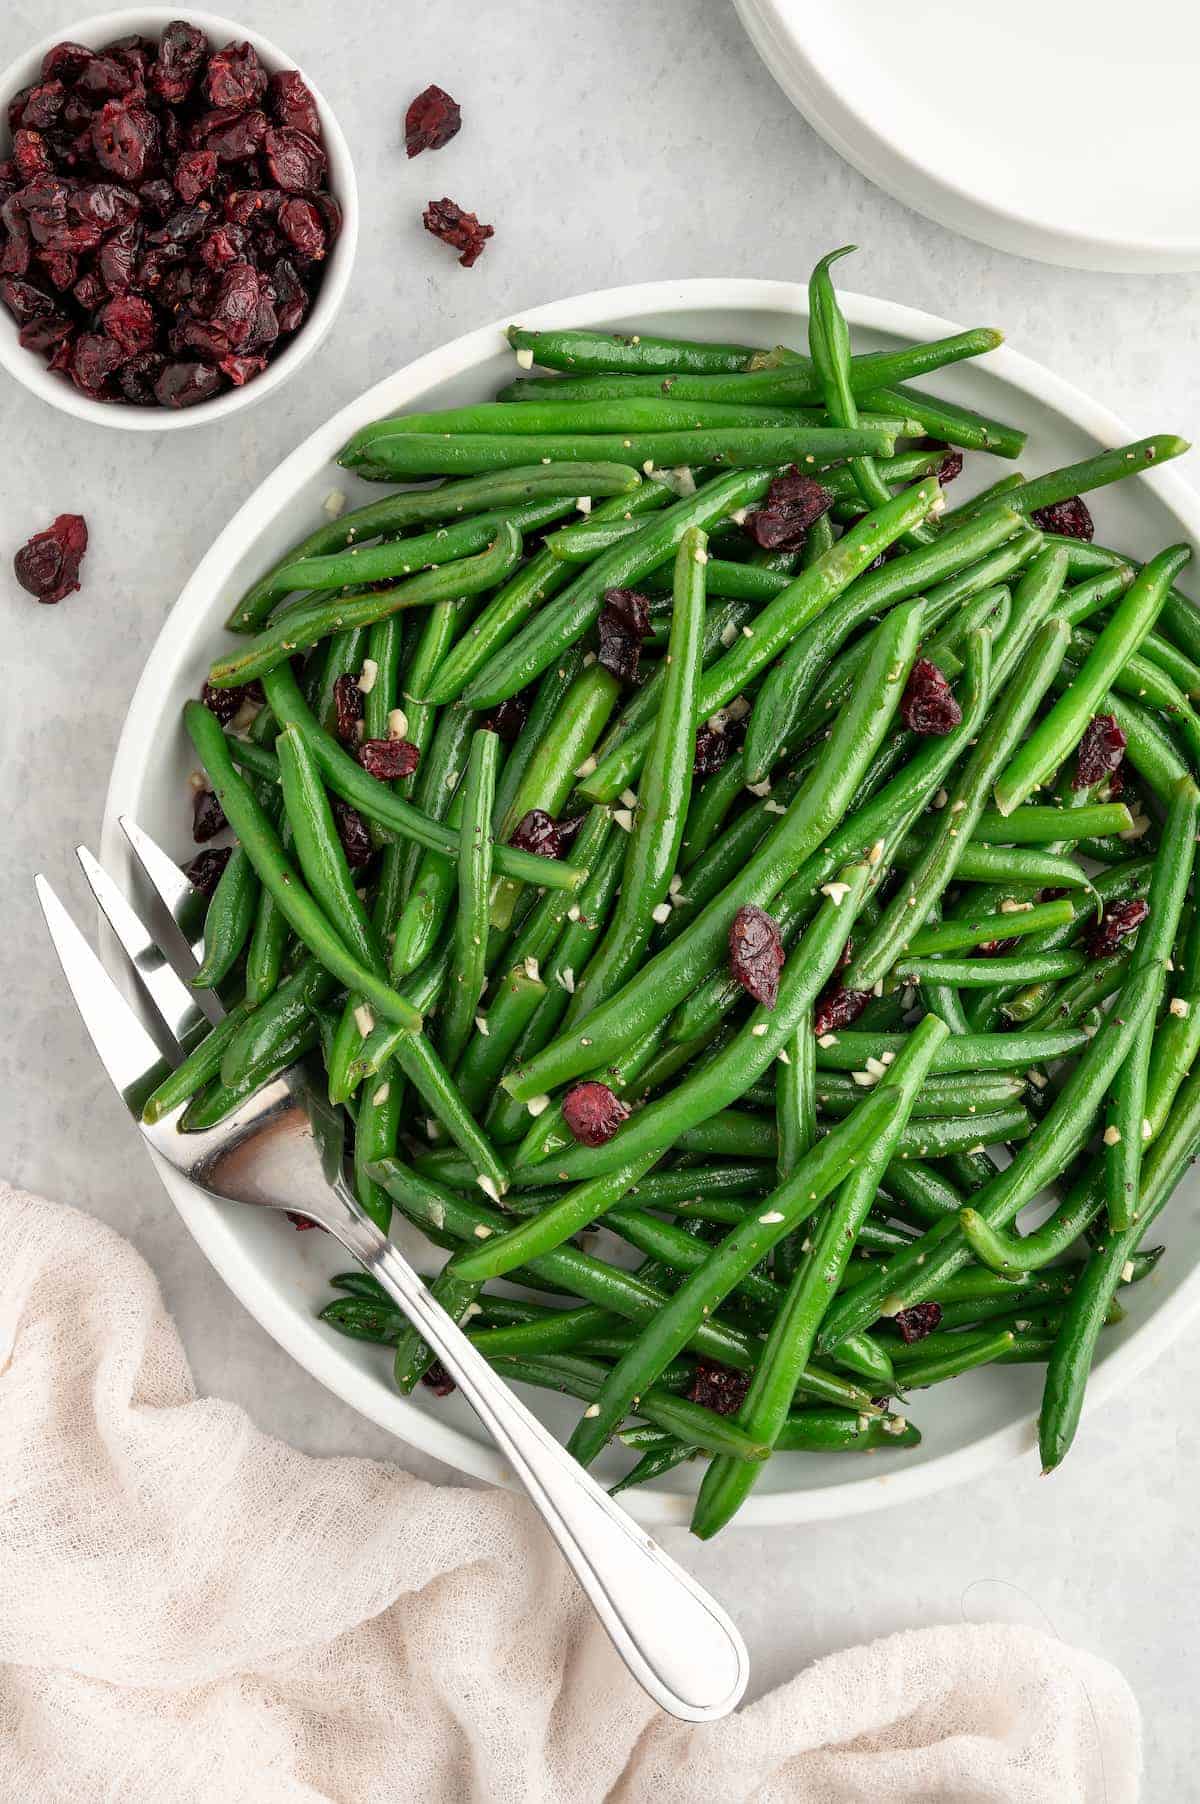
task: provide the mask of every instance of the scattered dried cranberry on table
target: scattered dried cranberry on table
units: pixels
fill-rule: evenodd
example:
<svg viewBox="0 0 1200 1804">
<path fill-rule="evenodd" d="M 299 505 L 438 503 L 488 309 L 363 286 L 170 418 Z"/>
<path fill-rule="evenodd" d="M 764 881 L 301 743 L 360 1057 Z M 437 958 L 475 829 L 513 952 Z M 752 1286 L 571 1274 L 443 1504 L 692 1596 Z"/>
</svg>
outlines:
<svg viewBox="0 0 1200 1804">
<path fill-rule="evenodd" d="M 79 576 L 80 566 L 88 544 L 88 529 L 83 517 L 76 514 L 60 514 L 46 530 L 33 535 L 14 557 L 14 569 L 18 582 L 42 604 L 57 603 L 80 588 Z"/>
<path fill-rule="evenodd" d="M 1059 535 L 1089 541 L 1094 538 L 1094 523 L 1088 507 L 1080 496 L 1073 496 L 1062 502 L 1034 510 L 1030 516 L 1031 522 L 1043 530 Z"/>
<path fill-rule="evenodd" d="M 1137 931 L 1149 914 L 1149 904 L 1141 898 L 1125 901 L 1111 902 L 1106 905 L 1101 920 L 1091 931 L 1085 941 L 1086 952 L 1093 960 L 1108 956 L 1116 952 L 1122 940 Z"/>
<path fill-rule="evenodd" d="M 923 735 L 945 735 L 961 723 L 962 714 L 945 675 L 937 665 L 926 659 L 918 659 L 912 667 L 900 706 L 901 717 L 908 729 Z"/>
<path fill-rule="evenodd" d="M 830 509 L 834 495 L 816 480 L 794 467 L 771 483 L 763 507 L 747 514 L 743 528 L 760 548 L 775 551 L 799 550 L 803 547 L 810 527 Z"/>
<path fill-rule="evenodd" d="M 543 810 L 534 808 L 525 814 L 511 835 L 508 842 L 512 847 L 528 851 L 537 855 L 561 860 L 568 851 L 583 823 L 584 815 L 556 821 Z"/>
<path fill-rule="evenodd" d="M 565 1095 L 562 1104 L 564 1120 L 575 1139 L 587 1147 L 599 1147 L 611 1140 L 621 1125 L 630 1115 L 630 1108 L 603 1082 L 588 1080 L 574 1085 Z"/>
<path fill-rule="evenodd" d="M 10 102 L 11 156 L 0 164 L 0 300 L 20 326 L 20 342 L 93 399 L 138 406 L 188 407 L 255 378 L 303 323 L 319 287 L 327 254 L 340 226 L 313 96 L 296 70 L 269 75 L 248 42 L 214 49 L 197 26 L 174 20 L 157 39 L 133 36 L 98 50 L 61 42 L 44 57 L 40 80 Z"/>
<path fill-rule="evenodd" d="M 494 227 L 481 223 L 474 213 L 465 212 L 447 197 L 437 201 L 430 201 L 424 210 L 423 221 L 426 230 L 460 253 L 458 261 L 463 267 L 472 268 L 485 247 L 486 241 L 494 235 Z"/>
<path fill-rule="evenodd" d="M 1116 771 L 1123 761 L 1127 744 L 1126 735 L 1112 714 L 1100 714 L 1092 717 L 1078 747 L 1076 772 L 1071 785 L 1076 790 L 1091 788 Z"/>
<path fill-rule="evenodd" d="M 411 158 L 428 149 L 438 150 L 456 136 L 461 127 L 461 111 L 456 101 L 440 87 L 435 84 L 429 86 L 410 103 L 405 119 L 405 142 L 407 157 Z"/>
<path fill-rule="evenodd" d="M 785 956 L 777 922 L 759 906 L 750 904 L 739 908 L 730 925 L 728 940 L 731 972 L 734 978 L 756 1002 L 772 1010 L 777 1002 L 780 975 Z"/>
</svg>

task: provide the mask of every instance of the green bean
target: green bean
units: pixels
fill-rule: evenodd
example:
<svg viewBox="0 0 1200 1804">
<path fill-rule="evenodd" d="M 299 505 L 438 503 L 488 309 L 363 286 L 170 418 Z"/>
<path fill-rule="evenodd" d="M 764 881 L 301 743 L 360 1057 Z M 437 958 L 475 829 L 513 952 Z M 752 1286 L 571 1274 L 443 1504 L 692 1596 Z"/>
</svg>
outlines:
<svg viewBox="0 0 1200 1804">
<path fill-rule="evenodd" d="M 739 799 L 745 783 L 745 763 L 741 751 L 736 751 L 694 792 L 686 819 L 680 847 L 680 869 L 687 872 L 709 848 L 718 835 L 730 810 Z"/>
<path fill-rule="evenodd" d="M 264 885 L 270 889 L 291 927 L 320 962 L 349 989 L 361 991 L 380 1015 L 414 1031 L 420 1028 L 421 1014 L 346 949 L 344 941 L 283 854 L 277 833 L 248 786 L 234 768 L 224 733 L 213 715 L 200 703 L 187 703 L 183 718 L 226 816 Z"/>
<path fill-rule="evenodd" d="M 868 989 L 887 973 L 955 875 L 964 843 L 970 838 L 992 784 L 1027 728 L 1065 650 L 1068 628 L 1051 618 L 1035 634 L 1011 686 L 1005 690 L 962 773 L 922 857 L 917 861 L 864 947 L 855 955 L 844 981 L 851 988 Z M 1052 584 L 1045 585 L 1039 598 L 1044 607 L 1050 604 Z"/>
<path fill-rule="evenodd" d="M 454 437 L 435 431 L 384 435 L 379 429 L 369 442 L 345 447 L 336 461 L 370 480 L 403 480 L 432 475 L 465 475 L 512 468 L 534 459 L 554 462 L 615 463 L 637 467 L 706 466 L 758 469 L 787 462 L 812 465 L 860 453 L 892 454 L 895 435 L 871 427 L 848 430 L 799 424 L 793 426 L 715 427 L 696 430 L 652 430 L 627 433 L 476 433 Z"/>
<path fill-rule="evenodd" d="M 1200 910 L 1196 910 L 1170 981 L 1172 995 L 1155 1034 L 1148 1077 L 1145 1113 L 1151 1124 L 1151 1138 L 1162 1130 L 1177 1091 L 1193 1065 L 1200 1047 Z"/>
<path fill-rule="evenodd" d="M 1200 766 L 1200 721 L 1186 696 L 1175 681 L 1151 659 L 1138 651 L 1129 655 L 1111 680 L 1116 690 L 1132 696 L 1150 708 L 1166 714 L 1173 730 L 1184 745 L 1193 766 Z M 1097 643 L 1097 636 L 1083 629 L 1072 633 L 1071 650 L 1082 667 Z"/>
<path fill-rule="evenodd" d="M 440 853 L 426 850 L 421 857 L 413 884 L 395 929 L 389 960 L 390 974 L 394 980 L 410 974 L 428 957 L 440 938 L 449 914 L 458 884 L 458 863 Z M 452 798 L 445 823 L 456 832 L 461 833 L 463 792 L 461 785 Z"/>
<path fill-rule="evenodd" d="M 616 1497 L 626 1490 L 653 1482 L 694 1457 L 699 1450 L 695 1444 L 669 1437 L 662 1446 L 648 1449 L 622 1478 L 608 1487 L 609 1497 Z"/>
<path fill-rule="evenodd" d="M 222 872 L 205 914 L 203 959 L 191 981 L 193 987 L 204 989 L 220 985 L 232 969 L 245 946 L 254 924 L 260 893 L 260 884 L 252 863 L 241 845 L 235 846 Z"/>
<path fill-rule="evenodd" d="M 711 1251 L 704 1264 L 661 1306 L 632 1348 L 615 1365 L 589 1415 L 578 1423 L 568 1446 L 582 1465 L 590 1464 L 629 1406 L 694 1336 L 698 1324 L 727 1296 L 737 1282 L 809 1215 L 849 1172 L 867 1148 L 903 1111 L 903 1094 L 895 1081 L 885 1081 L 861 1103 L 852 1117 L 837 1126 L 802 1159 L 789 1179 L 773 1194 L 762 1214 L 748 1217 Z"/>
<path fill-rule="evenodd" d="M 815 1038 L 808 1022 L 803 1022 L 796 1030 L 778 1056 L 775 1086 L 775 1107 L 778 1137 L 776 1168 L 777 1181 L 782 1184 L 817 1141 Z M 801 1257 L 801 1248 L 795 1235 L 776 1247 L 774 1263 L 775 1276 L 788 1283 L 794 1275 Z"/>
<path fill-rule="evenodd" d="M 1044 1471 L 1053 1470 L 1063 1459 L 1074 1438 L 1082 1410 L 1083 1396 L 1096 1342 L 1121 1277 L 1149 1227 L 1170 1196 L 1200 1143 L 1200 1073 L 1193 1072 L 1181 1089 L 1176 1105 L 1143 1162 L 1139 1218 L 1123 1233 L 1109 1236 L 1094 1250 L 1067 1303 L 1065 1316 L 1050 1356 L 1039 1424 L 1039 1443 Z"/>
<path fill-rule="evenodd" d="M 647 522 L 629 539 L 614 546 L 581 571 L 552 604 L 524 625 L 511 642 L 494 653 L 468 684 L 462 698 L 473 707 L 493 706 L 524 688 L 588 630 L 599 615 L 607 589 L 631 585 L 670 556 L 688 527 L 708 525 L 761 498 L 774 476 L 773 469 L 729 472 L 704 485 L 695 495 L 668 507 L 664 513 Z"/>
<path fill-rule="evenodd" d="M 225 1048 L 254 1011 L 244 1002 L 237 1005 L 199 1041 L 183 1061 L 162 1080 L 143 1105 L 141 1118 L 148 1124 L 153 1124 L 165 1118 L 186 1103 L 218 1075 Z"/>
<path fill-rule="evenodd" d="M 215 687 L 242 685 L 288 661 L 296 651 L 315 644 L 330 633 L 368 626 L 398 609 L 436 604 L 449 599 L 476 594 L 491 587 L 515 564 L 521 553 L 521 534 L 508 518 L 497 520 L 494 540 L 475 556 L 458 558 L 386 587 L 351 596 L 323 596 L 295 605 L 263 628 L 246 647 L 215 663 L 208 678 Z"/>
<path fill-rule="evenodd" d="M 443 435 L 449 437 L 487 435 L 564 435 L 681 433 L 711 429 L 820 427 L 827 423 L 816 413 L 781 404 L 736 400 L 689 402 L 672 395 L 620 396 L 582 401 L 559 397 L 552 389 L 519 405 L 503 401 L 483 402 L 456 408 L 395 416 L 360 428 L 345 445 L 338 460 L 352 463 L 360 455 L 366 462 L 378 461 L 378 447 L 401 434 Z"/>
<path fill-rule="evenodd" d="M 326 1002 L 337 994 L 338 982 L 313 958 L 305 958 L 265 1002 L 245 1015 L 236 1032 L 228 1036 L 220 1057 L 220 1074 L 223 1085 L 232 1089 L 239 1088 L 250 1070 L 261 1067 L 275 1058 L 277 1047 L 290 1037 L 305 1020 L 314 1005 Z"/>
<path fill-rule="evenodd" d="M 925 958 L 905 955 L 892 967 L 895 978 L 901 982 L 921 982 L 929 976 L 961 987 L 990 988 L 995 982 L 1034 982 L 1076 975 L 1084 969 L 1086 961 L 1082 953 L 1066 950 L 1054 952 L 992 956 L 985 959 Z"/>
<path fill-rule="evenodd" d="M 786 650 L 766 675 L 751 714 L 745 749 L 747 781 L 762 781 L 793 734 L 829 660 L 851 632 L 882 609 L 963 568 L 1017 531 L 1020 517 L 998 513 L 982 523 L 970 523 L 958 533 L 948 534 L 875 572 L 864 575 L 827 608 Z"/>
<path fill-rule="evenodd" d="M 1114 676 L 1139 644 L 1157 617 L 1169 585 L 1191 557 L 1190 549 L 1180 545 L 1157 555 L 1132 584 L 1081 667 L 1069 691 L 1058 700 L 1017 751 L 995 785 L 996 801 L 1001 814 L 1008 815 L 1045 779 L 1080 738 L 1088 720 L 1108 688 Z"/>
<path fill-rule="evenodd" d="M 455 923 L 455 950 L 448 981 L 448 997 L 440 1018 L 440 1050 L 447 1065 L 452 1068 L 465 1048 L 486 982 L 487 919 L 492 863 L 491 819 L 500 742 L 496 734 L 481 727 L 473 736 L 463 788 L 462 836 L 466 851 L 459 861 L 458 906 Z"/>
<path fill-rule="evenodd" d="M 458 837 L 395 794 L 389 786 L 370 776 L 335 740 L 316 725 L 305 705 L 289 668 L 282 666 L 266 674 L 264 685 L 282 725 L 295 727 L 309 747 L 329 788 L 368 818 L 418 844 L 457 857 Z M 497 844 L 494 855 L 497 872 L 546 887 L 579 888 L 586 873 L 564 861 L 544 859 L 512 847 Z"/>
<path fill-rule="evenodd" d="M 253 632 L 288 591 L 278 581 L 281 571 L 299 560 L 327 555 L 351 545 L 434 521 L 517 506 L 540 499 L 577 494 L 582 473 L 577 466 L 537 466 L 401 492 L 329 520 L 286 553 L 246 593 L 226 621 L 227 631 Z M 610 495 L 639 487 L 640 477 L 622 466 L 602 466 L 588 475 L 591 493 Z"/>
<path fill-rule="evenodd" d="M 1161 434 L 1110 450 L 1034 479 L 1019 488 L 1010 489 L 1003 498 L 1004 504 L 1027 515 L 1143 471 L 1183 454 L 1189 449 L 1187 442 L 1175 435 Z M 963 512 L 972 514 L 982 511 L 977 501 L 969 504 Z M 989 507 L 996 504 L 990 501 L 982 504 Z"/>
<path fill-rule="evenodd" d="M 884 387 L 862 397 L 862 405 L 873 412 L 897 410 L 911 414 L 925 434 L 952 446 L 989 452 L 994 455 L 1012 458 L 1022 456 L 1028 438 L 1024 431 L 958 406 L 942 397 L 928 397 L 907 387 L 900 388 Z"/>
<path fill-rule="evenodd" d="M 1125 804 L 1096 802 L 1065 811 L 1061 806 L 1035 805 L 1020 806 L 1007 816 L 992 810 L 983 810 L 976 823 L 973 836 L 977 842 L 1016 845 L 1045 844 L 1061 845 L 1097 834 L 1122 833 L 1132 827 L 1132 818 Z"/>
<path fill-rule="evenodd" d="M 1022 1021 L 1033 1032 L 1047 1031 L 1054 1027 L 1068 1027 L 1083 1019 L 1096 1005 L 1121 987 L 1129 966 L 1129 952 L 1125 952 L 1093 960 L 1078 976 L 1057 986 L 1036 985 L 1003 1006 L 1006 1018 Z M 1036 1006 L 1031 1009 L 1022 1002 L 1027 995 Z"/>
<path fill-rule="evenodd" d="M 914 1119 L 929 1117 L 938 1118 L 1006 1108 L 1020 1100 L 1025 1090 L 1024 1081 L 1006 1073 L 982 1073 L 959 1071 L 930 1076 L 913 1105 L 912 1112 Z M 883 1073 L 882 1061 L 877 1061 L 875 1070 L 864 1069 L 855 1073 L 821 1072 L 816 1079 L 816 1100 L 822 1111 L 840 1114 L 847 1112 L 859 1098 L 863 1087 L 870 1087 Z"/>
<path fill-rule="evenodd" d="M 902 1381 L 905 1388 L 921 1388 L 944 1381 L 985 1364 L 991 1363 L 1011 1352 L 1016 1342 L 1016 1337 L 1010 1328 L 973 1334 L 965 1333 L 947 1334 L 938 1349 L 926 1351 L 903 1367 Z M 927 1343 L 920 1343 L 919 1350 Z"/>
<path fill-rule="evenodd" d="M 819 1325 L 835 1293 L 858 1234 L 871 1207 L 904 1120 L 940 1042 L 948 1036 L 945 1024 L 927 1015 L 898 1059 L 890 1081 L 898 1090 L 899 1106 L 875 1143 L 865 1148 L 863 1162 L 844 1183 L 817 1226 L 813 1246 L 794 1276 L 782 1306 L 771 1327 L 762 1356 L 738 1416 L 739 1426 L 771 1445 L 776 1443 L 796 1388 L 796 1375 L 808 1362 Z M 751 1488 L 720 1459 L 706 1471 L 692 1517 L 692 1532 L 707 1540 L 735 1514 Z"/>
<path fill-rule="evenodd" d="M 525 1102 L 582 1071 L 601 1064 L 666 1017 L 711 970 L 726 948 L 730 923 L 740 907 L 753 903 L 764 907 L 798 866 L 831 834 L 893 716 L 920 632 L 920 608 L 886 619 L 875 632 L 869 668 L 854 703 L 841 714 L 805 787 L 737 878 L 711 902 L 681 936 L 647 962 L 641 973 L 586 1018 L 587 1035 L 564 1035 L 503 1080 L 508 1093 Z"/>
<path fill-rule="evenodd" d="M 777 399 L 794 390 L 796 399 L 820 403 L 820 384 L 806 359 L 788 351 L 786 368 L 779 368 L 777 354 L 738 345 L 719 345 L 639 334 L 631 337 L 588 330 L 536 332 L 512 325 L 507 333 L 514 350 L 529 351 L 535 363 L 557 370 L 602 373 L 597 381 L 580 374 L 567 381 L 552 379 L 520 379 L 510 387 L 534 394 L 562 392 L 563 398 L 594 399 L 626 392 L 650 394 L 664 392 L 686 399 L 720 399 L 745 383 L 757 399 Z M 990 328 L 977 329 L 891 352 L 876 352 L 853 359 L 852 375 L 857 393 L 922 375 L 993 349 L 1003 342 L 1003 334 Z M 521 398 L 505 391 L 501 399 Z M 613 371 L 632 372 L 617 378 Z"/>
<path fill-rule="evenodd" d="M 267 1083 L 313 1050 L 318 1045 L 318 1027 L 310 1014 L 274 1049 L 270 1060 L 248 1071 L 238 1086 L 227 1086 L 217 1079 L 192 1097 L 178 1123 L 181 1132 L 202 1132 L 216 1125 L 237 1109 Z"/>
<path fill-rule="evenodd" d="M 484 1112 L 510 1055 L 546 993 L 546 987 L 538 978 L 531 976 L 523 963 L 507 972 L 489 1002 L 485 1013 L 476 1024 L 479 1030 L 470 1040 L 455 1073 L 455 1079 L 466 1106 L 476 1115 Z"/>
<path fill-rule="evenodd" d="M 1124 986 L 1119 1007 L 1105 1018 L 1042 1121 L 1019 1149 L 1012 1163 L 977 1192 L 973 1206 L 991 1226 L 1006 1227 L 1026 1204 L 1074 1158 L 1085 1143 L 1099 1103 L 1128 1052 L 1140 1022 L 1154 999 L 1156 973 L 1133 973 Z M 959 1225 L 949 1221 L 933 1226 L 910 1251 L 899 1253 L 883 1277 L 859 1285 L 836 1302 L 820 1338 L 831 1346 L 846 1332 L 855 1332 L 876 1320 L 886 1300 L 897 1310 L 918 1299 L 926 1288 L 962 1267 L 969 1255 Z"/>
<path fill-rule="evenodd" d="M 327 918 L 336 924 L 337 931 L 351 955 L 381 979 L 385 969 L 382 948 L 357 889 L 343 850 L 315 758 L 295 728 L 287 727 L 275 741 L 280 767 L 284 805 L 292 831 L 296 854 L 304 878 Z"/>
<path fill-rule="evenodd" d="M 1071 924 L 1077 917 L 1068 899 L 1033 905 L 1027 908 L 945 922 L 920 929 L 909 942 L 909 954 L 916 958 L 978 946 L 992 940 L 1025 936 L 1052 927 Z"/>
<path fill-rule="evenodd" d="M 764 609 L 735 645 L 706 671 L 698 688 L 692 724 L 698 727 L 717 710 L 730 702 L 777 657 L 790 641 L 848 588 L 875 558 L 911 526 L 926 517 L 941 489 L 930 478 L 888 501 L 850 529 L 823 557 L 802 573 Z M 582 793 L 594 801 L 610 801 L 635 777 L 649 746 L 651 728 L 645 725 L 621 744 L 581 786 Z"/>
<path fill-rule="evenodd" d="M 935 1051 L 930 1074 L 1016 1069 L 1035 1066 L 1079 1052 L 1087 1043 L 1088 1036 L 1080 1029 L 1057 1032 L 953 1035 Z M 854 1071 L 867 1069 L 871 1059 L 881 1063 L 888 1053 L 895 1057 L 906 1043 L 907 1034 L 872 1034 L 840 1028 L 836 1033 L 823 1035 L 816 1043 L 816 1063 L 818 1070 Z"/>
</svg>

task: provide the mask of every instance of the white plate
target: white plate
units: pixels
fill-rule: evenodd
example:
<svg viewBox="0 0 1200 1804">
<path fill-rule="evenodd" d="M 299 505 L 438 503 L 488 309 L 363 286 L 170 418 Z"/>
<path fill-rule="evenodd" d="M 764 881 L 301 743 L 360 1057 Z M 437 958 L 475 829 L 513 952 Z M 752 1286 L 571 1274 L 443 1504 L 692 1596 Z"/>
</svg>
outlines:
<svg viewBox="0 0 1200 1804">
<path fill-rule="evenodd" d="M 832 6 L 812 6 L 808 0 L 734 0 L 743 24 L 771 73 L 804 116 L 842 156 L 888 193 L 943 224 L 1009 252 L 1076 267 L 1128 273 L 1200 269 L 1200 183 L 1194 151 L 1195 81 L 1200 55 L 1200 11 L 1191 0 L 1146 0 L 1134 10 L 1123 0 L 988 0 L 898 6 L 894 0 L 840 0 Z"/>
<path fill-rule="evenodd" d="M 178 721 L 184 700 L 197 693 L 214 654 L 225 641 L 220 623 L 247 584 L 320 519 L 322 502 L 333 486 L 350 489 L 352 506 L 369 490 L 334 471 L 330 460 L 353 430 L 388 412 L 489 398 L 515 371 L 500 325 L 493 324 L 432 353 L 369 390 L 301 445 L 244 505 L 205 557 L 164 625 L 130 705 L 107 796 L 101 849 L 110 871 L 130 868 L 116 817 L 128 812 L 183 860 L 192 853 L 187 834 L 187 776 L 195 761 Z M 162 1168 L 163 1179 L 190 1231 L 243 1304 L 297 1360 L 346 1402 L 424 1451 L 483 1479 L 510 1483 L 509 1474 L 460 1398 L 400 1397 L 391 1388 L 387 1353 L 339 1337 L 314 1319 L 330 1273 L 349 1263 L 322 1234 L 296 1234 L 278 1218 L 208 1202 Z M 917 1397 L 912 1410 L 926 1437 L 918 1450 L 867 1455 L 786 1455 L 773 1459 L 739 1519 L 751 1523 L 789 1523 L 843 1516 L 914 1498 L 975 1475 L 1020 1452 L 1031 1458 L 1040 1372 L 1018 1367 L 982 1371 Z M 789 283 L 712 279 L 629 287 L 565 300 L 523 316 L 523 323 L 543 328 L 597 325 L 771 345 L 805 342 L 805 291 Z M 1113 416 L 1038 365 L 1006 348 L 981 363 L 945 372 L 932 384 L 950 397 L 1022 424 L 1032 432 L 1028 470 L 1046 468 L 1132 437 Z M 1088 1399 L 1095 1406 L 1164 1349 L 1200 1301 L 1200 1216 L 1185 1203 L 1172 1209 L 1166 1228 L 1172 1251 L 1156 1275 L 1128 1294 L 1129 1321 L 1106 1336 Z M 1200 502 L 1180 476 L 1167 469 L 1105 493 L 1097 509 L 1106 539 L 1143 556 L 1169 541 L 1200 535 Z M 859 347 L 881 348 L 957 331 L 944 320 L 886 302 L 848 295 L 842 297 Z M 630 1492 L 631 1509 L 647 1524 L 687 1520 L 695 1475 L 684 1468 L 672 1489 Z M 557 1432 L 568 1429 L 578 1407 L 556 1396 L 526 1392 Z M 600 1470 L 615 1474 L 628 1457 L 612 1451 Z M 421 1241 L 422 1268 L 437 1260 Z"/>
</svg>

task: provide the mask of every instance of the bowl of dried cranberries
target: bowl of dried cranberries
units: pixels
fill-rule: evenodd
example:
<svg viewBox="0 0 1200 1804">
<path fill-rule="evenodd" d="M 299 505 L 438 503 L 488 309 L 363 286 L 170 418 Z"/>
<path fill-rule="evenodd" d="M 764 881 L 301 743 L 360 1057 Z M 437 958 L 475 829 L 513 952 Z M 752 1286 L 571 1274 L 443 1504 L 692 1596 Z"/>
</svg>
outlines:
<svg viewBox="0 0 1200 1804">
<path fill-rule="evenodd" d="M 122 428 L 159 431 L 214 420 L 262 397 L 298 367 L 327 333 L 348 285 L 357 237 L 357 190 L 348 148 L 330 106 L 278 48 L 230 19 L 155 7 L 110 13 L 79 22 L 38 45 L 0 77 L 7 124 L 0 123 L 0 363 L 27 388 L 66 412 Z"/>
</svg>

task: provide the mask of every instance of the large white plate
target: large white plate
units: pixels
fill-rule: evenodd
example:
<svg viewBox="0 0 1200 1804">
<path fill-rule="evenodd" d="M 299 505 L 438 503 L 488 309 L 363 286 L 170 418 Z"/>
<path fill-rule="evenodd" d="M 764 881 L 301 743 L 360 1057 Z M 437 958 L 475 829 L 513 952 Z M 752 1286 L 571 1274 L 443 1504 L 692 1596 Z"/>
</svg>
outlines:
<svg viewBox="0 0 1200 1804">
<path fill-rule="evenodd" d="M 186 829 L 187 775 L 195 763 L 178 721 L 184 700 L 197 693 L 214 652 L 225 642 L 221 622 L 248 582 L 315 524 L 331 485 L 369 492 L 332 470 L 331 459 L 352 430 L 390 411 L 486 398 L 514 372 L 500 325 L 491 325 L 430 354 L 369 390 L 298 448 L 243 506 L 198 567 L 166 622 L 133 697 L 112 773 L 101 843 L 110 870 L 130 869 L 116 817 L 127 811 L 183 859 L 191 854 Z M 348 1262 L 323 1235 L 295 1233 L 278 1218 L 208 1202 L 163 1168 L 163 1180 L 187 1226 L 236 1295 L 281 1345 L 343 1400 L 409 1442 L 467 1472 L 503 1484 L 511 1477 L 460 1399 L 402 1398 L 391 1389 L 387 1354 L 336 1336 L 314 1319 L 330 1274 Z M 926 1437 L 918 1450 L 861 1457 L 785 1455 L 772 1461 L 740 1518 L 751 1523 L 789 1523 L 848 1515 L 923 1495 L 1031 1450 L 1040 1373 L 1019 1367 L 983 1371 L 917 1397 L 912 1410 Z M 565 300 L 523 316 L 535 327 L 609 326 L 762 344 L 805 342 L 805 292 L 798 286 L 764 281 L 712 279 L 629 287 Z M 1032 432 L 1027 470 L 1045 468 L 1132 437 L 1109 413 L 1026 357 L 1003 348 L 982 363 L 946 372 L 935 382 L 949 397 L 1021 423 Z M 1170 1252 L 1159 1273 L 1128 1295 L 1128 1323 L 1105 1336 L 1089 1399 L 1095 1407 L 1163 1350 L 1200 1301 L 1200 1227 L 1194 1182 L 1168 1217 Z M 1200 502 L 1180 476 L 1166 470 L 1107 492 L 1097 506 L 1105 539 L 1143 556 L 1168 541 L 1200 535 Z M 886 302 L 848 295 L 843 298 L 859 346 L 876 349 L 957 331 L 945 320 Z M 684 1468 L 672 1489 L 629 1493 L 630 1507 L 647 1523 L 687 1520 L 694 1475 Z M 526 1392 L 556 1431 L 568 1429 L 577 1407 L 556 1396 Z M 604 1471 L 616 1472 L 626 1457 L 613 1452 Z M 435 1262 L 420 1242 L 422 1267 Z"/>
<path fill-rule="evenodd" d="M 1070 266 L 1128 273 L 1200 269 L 1200 185 L 1193 145 L 1195 75 L 1200 56 L 1200 11 L 1191 0 L 1145 0 L 1136 10 L 1121 0 L 1015 0 L 998 9 L 990 0 L 905 6 L 890 0 L 840 0 L 833 6 L 813 6 L 809 0 L 733 0 L 744 26 L 771 73 L 804 116 L 843 157 L 888 193 L 946 226 L 1010 252 Z"/>
</svg>

